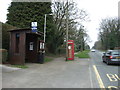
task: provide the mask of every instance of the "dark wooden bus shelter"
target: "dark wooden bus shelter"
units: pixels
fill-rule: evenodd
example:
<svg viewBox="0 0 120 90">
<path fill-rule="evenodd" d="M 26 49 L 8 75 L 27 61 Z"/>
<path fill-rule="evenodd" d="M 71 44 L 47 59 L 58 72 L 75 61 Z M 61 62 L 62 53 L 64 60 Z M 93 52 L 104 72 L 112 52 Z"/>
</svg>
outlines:
<svg viewBox="0 0 120 90">
<path fill-rule="evenodd" d="M 17 30 L 12 30 L 8 31 L 10 32 L 10 42 L 9 55 L 9 59 L 11 64 L 15 64 L 24 65 L 26 61 L 27 62 L 31 62 L 34 63 L 38 62 L 38 58 L 39 46 L 39 40 L 41 39 L 42 35 L 43 34 L 39 32 L 35 32 L 35 33 L 31 31 L 33 30 L 29 29 L 15 29 Z"/>
</svg>

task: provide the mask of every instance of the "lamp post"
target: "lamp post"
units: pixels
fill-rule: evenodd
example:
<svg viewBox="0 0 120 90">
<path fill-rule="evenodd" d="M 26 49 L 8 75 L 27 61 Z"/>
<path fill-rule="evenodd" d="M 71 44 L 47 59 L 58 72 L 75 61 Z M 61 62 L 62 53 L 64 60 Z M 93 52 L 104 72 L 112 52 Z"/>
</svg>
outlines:
<svg viewBox="0 0 120 90">
<path fill-rule="evenodd" d="M 67 5 L 66 18 L 66 62 L 68 58 L 68 0 L 67 1 Z"/>
<path fill-rule="evenodd" d="M 44 21 L 44 43 L 45 43 L 46 39 L 45 40 L 46 36 L 46 19 L 47 15 L 54 15 L 52 14 L 45 14 Z M 44 50 L 44 52 L 45 52 L 45 51 Z M 44 45 L 45 45 L 45 44 L 44 44 Z"/>
<path fill-rule="evenodd" d="M 46 31 L 46 18 L 47 14 L 45 14 L 44 23 L 44 43 L 45 43 Z"/>
</svg>

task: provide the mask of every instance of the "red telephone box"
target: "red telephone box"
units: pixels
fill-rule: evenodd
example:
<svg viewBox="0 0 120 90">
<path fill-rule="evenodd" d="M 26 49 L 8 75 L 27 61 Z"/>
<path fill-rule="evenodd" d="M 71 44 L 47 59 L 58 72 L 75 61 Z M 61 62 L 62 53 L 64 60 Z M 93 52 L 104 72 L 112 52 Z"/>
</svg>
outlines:
<svg viewBox="0 0 120 90">
<path fill-rule="evenodd" d="M 68 60 L 74 60 L 74 41 L 72 40 L 68 40 Z"/>
</svg>

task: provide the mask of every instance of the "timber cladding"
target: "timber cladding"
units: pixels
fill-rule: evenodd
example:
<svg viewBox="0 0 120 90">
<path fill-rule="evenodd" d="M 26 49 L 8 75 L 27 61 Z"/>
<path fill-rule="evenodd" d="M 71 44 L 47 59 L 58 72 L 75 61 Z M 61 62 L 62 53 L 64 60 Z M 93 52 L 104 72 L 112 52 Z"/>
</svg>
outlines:
<svg viewBox="0 0 120 90">
<path fill-rule="evenodd" d="M 9 56 L 9 60 L 11 64 L 17 64 L 24 65 L 26 61 L 27 62 L 37 62 L 38 60 L 38 54 L 39 46 L 38 48 L 39 44 L 38 41 L 41 36 L 41 35 L 37 33 L 33 33 L 32 34 L 31 29 L 16 29 L 18 30 L 13 30 L 9 31 L 10 33 L 10 43 Z"/>
</svg>

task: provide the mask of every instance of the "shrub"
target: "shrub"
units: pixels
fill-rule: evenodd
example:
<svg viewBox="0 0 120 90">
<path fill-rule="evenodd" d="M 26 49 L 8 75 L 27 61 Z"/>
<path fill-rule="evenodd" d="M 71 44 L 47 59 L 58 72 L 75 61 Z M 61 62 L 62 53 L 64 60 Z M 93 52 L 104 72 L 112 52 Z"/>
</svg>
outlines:
<svg viewBox="0 0 120 90">
<path fill-rule="evenodd" d="M 10 42 L 9 32 L 7 31 L 14 29 L 15 29 L 17 28 L 13 26 L 6 23 L 2 23 L 2 47 L 3 49 L 7 49 L 8 51 L 9 47 L 9 40 Z"/>
<path fill-rule="evenodd" d="M 0 53 L 2 56 L 1 58 L 0 56 L 0 60 L 3 60 L 0 62 L 6 62 L 8 58 L 8 51 L 5 49 L 0 49 Z"/>
</svg>

